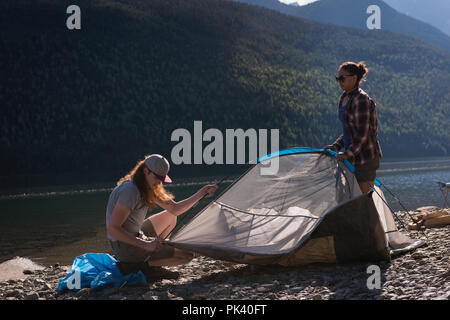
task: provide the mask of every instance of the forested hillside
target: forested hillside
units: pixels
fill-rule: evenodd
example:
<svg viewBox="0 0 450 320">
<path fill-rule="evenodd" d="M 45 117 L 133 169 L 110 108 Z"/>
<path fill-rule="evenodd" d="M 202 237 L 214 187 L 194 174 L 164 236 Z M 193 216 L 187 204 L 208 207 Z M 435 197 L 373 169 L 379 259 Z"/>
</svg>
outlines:
<svg viewBox="0 0 450 320">
<path fill-rule="evenodd" d="M 363 87 L 377 103 L 380 125 L 380 141 L 386 156 L 450 154 L 450 54 L 413 38 L 384 31 L 365 31 L 310 22 L 246 4 L 218 0 L 82 1 L 39 0 L 35 1 L 7 0 L 0 3 L 0 106 L 0 175 L 129 169 L 143 155 L 155 152 L 169 155 L 175 143 L 170 141 L 172 130 L 185 128 L 192 132 L 194 119 L 203 121 L 203 129 L 217 128 L 225 132 L 225 128 L 280 128 L 280 147 L 301 146 L 320 147 L 333 141 L 341 131 L 336 106 L 340 91 L 334 77 L 340 64 L 346 60 L 365 61 L 371 70 Z M 81 30 L 66 29 L 67 6 L 78 3 L 82 11 Z"/>
</svg>

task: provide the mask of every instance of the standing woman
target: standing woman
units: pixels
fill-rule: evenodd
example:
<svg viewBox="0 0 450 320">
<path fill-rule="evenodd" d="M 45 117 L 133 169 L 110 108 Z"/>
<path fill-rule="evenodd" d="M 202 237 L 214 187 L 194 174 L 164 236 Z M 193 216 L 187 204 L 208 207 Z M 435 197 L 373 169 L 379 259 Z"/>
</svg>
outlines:
<svg viewBox="0 0 450 320">
<path fill-rule="evenodd" d="M 134 169 L 118 181 L 116 186 L 110 195 L 107 206 L 106 216 L 107 236 L 110 241 L 114 254 L 119 261 L 127 263 L 141 263 L 145 261 L 152 267 L 152 272 L 162 274 L 161 277 L 176 278 L 177 274 L 161 268 L 161 266 L 171 266 L 189 263 L 193 257 L 192 253 L 184 251 L 171 247 L 162 240 L 169 235 L 176 224 L 177 216 L 185 212 L 206 195 L 211 196 L 219 186 L 215 185 L 206 185 L 189 198 L 178 202 L 173 201 L 174 196 L 163 187 L 162 182 L 169 183 L 173 181 L 167 176 L 170 167 L 169 162 L 162 156 L 158 154 L 151 154 L 137 164 Z M 166 210 L 145 219 L 148 209 L 152 209 L 158 206 Z"/>
<path fill-rule="evenodd" d="M 382 156 L 382 152 L 377 137 L 377 115 L 375 102 L 359 86 L 364 79 L 368 71 L 364 62 L 345 62 L 339 68 L 337 79 L 342 90 L 344 91 L 339 100 L 339 118 L 342 123 L 343 134 L 331 145 L 327 145 L 324 149 L 330 149 L 337 152 L 344 147 L 344 152 L 339 152 L 337 158 L 340 162 L 347 158 L 355 167 L 355 176 L 363 193 L 368 193 L 373 185 L 376 175 L 376 171 L 379 167 Z"/>
</svg>

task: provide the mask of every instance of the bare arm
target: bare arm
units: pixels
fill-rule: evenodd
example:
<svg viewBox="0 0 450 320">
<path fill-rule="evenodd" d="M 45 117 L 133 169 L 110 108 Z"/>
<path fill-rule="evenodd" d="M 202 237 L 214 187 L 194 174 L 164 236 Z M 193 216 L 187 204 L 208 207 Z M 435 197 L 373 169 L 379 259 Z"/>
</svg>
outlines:
<svg viewBox="0 0 450 320">
<path fill-rule="evenodd" d="M 176 216 L 180 215 L 188 210 L 197 202 L 201 199 L 207 194 L 211 196 L 218 187 L 219 186 L 215 185 L 207 185 L 200 189 L 195 194 L 188 198 L 178 202 L 171 200 L 167 202 L 161 202 L 158 198 L 155 202 L 161 207 L 172 214 Z"/>
<path fill-rule="evenodd" d="M 150 241 L 146 241 L 138 238 L 132 235 L 125 230 L 122 226 L 126 220 L 131 211 L 129 208 L 119 203 L 117 203 L 112 213 L 107 230 L 107 234 L 115 238 L 119 241 L 138 247 L 148 251 L 154 251 L 158 249 L 161 242 L 161 240 L 157 239 Z"/>
</svg>

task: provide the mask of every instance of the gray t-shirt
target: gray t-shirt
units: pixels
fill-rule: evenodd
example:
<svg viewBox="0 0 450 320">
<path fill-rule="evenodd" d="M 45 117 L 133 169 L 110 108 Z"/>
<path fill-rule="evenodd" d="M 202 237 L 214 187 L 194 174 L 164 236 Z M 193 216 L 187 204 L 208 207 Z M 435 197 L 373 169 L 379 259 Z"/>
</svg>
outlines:
<svg viewBox="0 0 450 320">
<path fill-rule="evenodd" d="M 138 234 L 147 214 L 148 207 L 142 199 L 137 186 L 132 181 L 128 180 L 114 188 L 110 195 L 107 206 L 106 217 L 106 228 L 108 228 L 112 213 L 117 203 L 120 203 L 132 210 L 126 220 L 122 225 L 123 228 L 131 234 L 138 235 Z M 107 235 L 109 240 L 116 241 L 114 237 Z"/>
</svg>

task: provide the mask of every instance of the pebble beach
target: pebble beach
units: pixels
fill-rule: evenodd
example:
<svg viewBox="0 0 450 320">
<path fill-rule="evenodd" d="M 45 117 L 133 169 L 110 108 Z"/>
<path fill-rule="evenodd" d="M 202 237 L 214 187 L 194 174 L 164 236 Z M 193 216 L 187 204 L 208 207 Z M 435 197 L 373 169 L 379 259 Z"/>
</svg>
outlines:
<svg viewBox="0 0 450 320">
<path fill-rule="evenodd" d="M 254 266 L 215 260 L 207 257 L 199 256 L 193 259 L 189 264 L 175 267 L 167 267 L 167 269 L 181 272 L 178 280 L 159 280 L 140 287 L 124 287 L 120 289 L 106 289 L 101 292 L 91 292 L 88 288 L 75 292 L 61 292 L 57 290 L 59 280 L 66 276 L 71 266 L 55 264 L 47 267 L 35 265 L 31 262 L 23 270 L 16 268 L 10 279 L 0 279 L 0 300 L 235 300 L 398 300 L 450 300 L 450 225 L 442 227 L 426 229 L 422 231 L 412 231 L 407 234 L 412 238 L 425 240 L 427 245 L 384 262 L 379 261 L 336 265 L 318 264 L 300 267 Z M 368 268 L 374 265 L 381 271 L 381 279 L 379 288 L 368 288 L 368 280 L 371 275 Z M 399 211 L 397 215 L 408 221 L 406 212 Z"/>
</svg>

